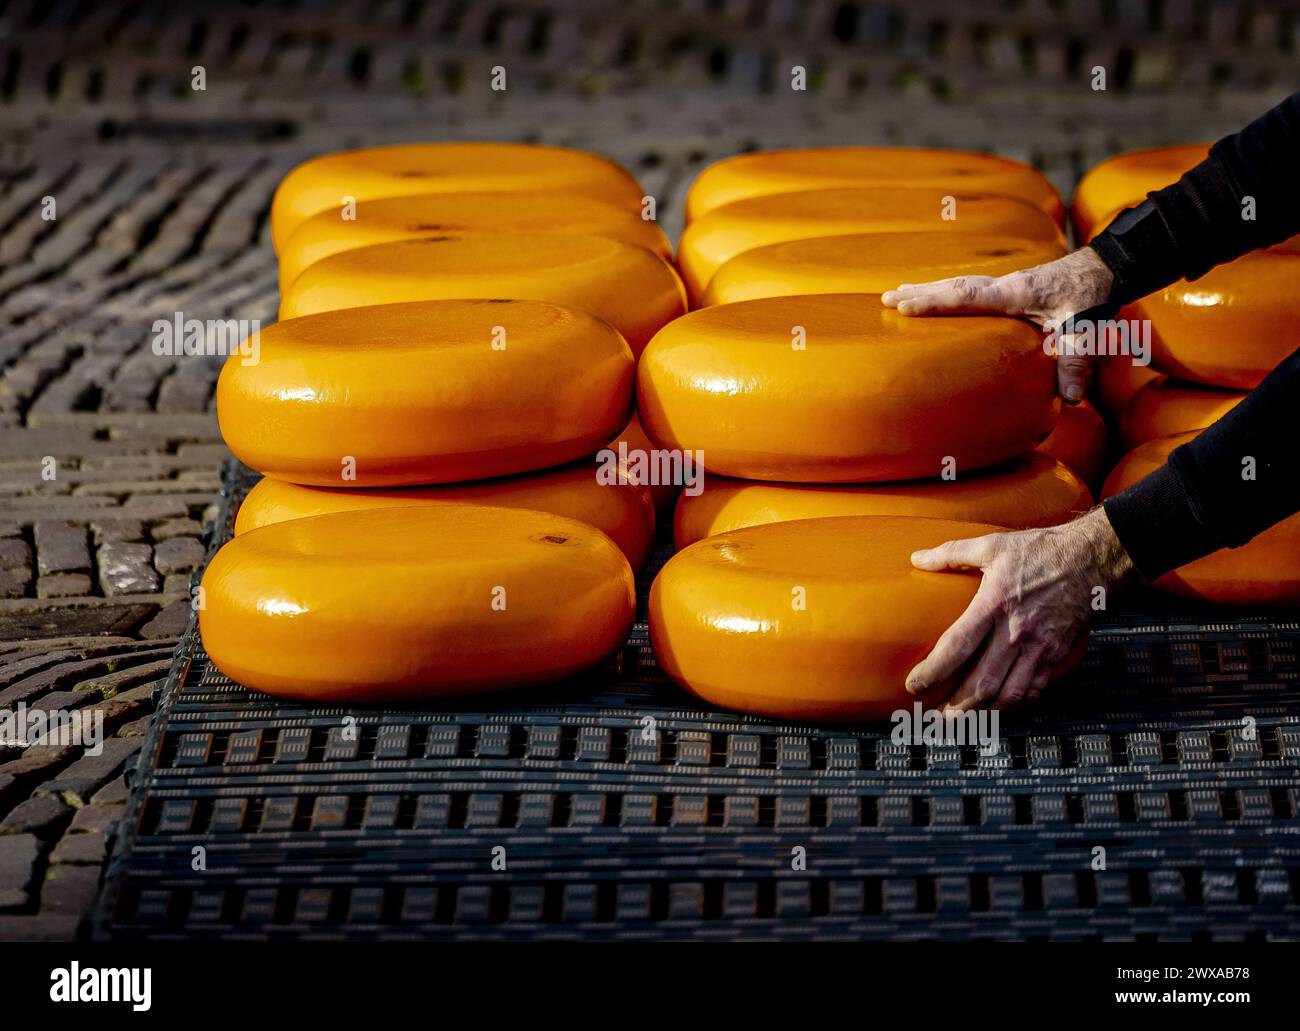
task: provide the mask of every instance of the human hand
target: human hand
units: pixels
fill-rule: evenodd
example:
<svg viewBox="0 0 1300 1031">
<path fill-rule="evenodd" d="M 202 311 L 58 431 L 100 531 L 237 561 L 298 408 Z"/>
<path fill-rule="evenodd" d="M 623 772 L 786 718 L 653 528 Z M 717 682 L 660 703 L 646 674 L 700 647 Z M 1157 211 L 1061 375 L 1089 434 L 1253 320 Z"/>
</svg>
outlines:
<svg viewBox="0 0 1300 1031">
<path fill-rule="evenodd" d="M 945 705 L 961 711 L 986 706 L 1001 708 L 1037 700 L 1056 669 L 1083 641 L 1094 613 L 1093 600 L 1098 586 L 1108 591 L 1133 573 L 1133 566 L 1101 506 L 1071 522 L 1057 527 L 994 534 L 950 542 L 912 554 L 913 566 L 930 571 L 979 568 L 983 573 L 980 587 L 967 609 L 940 638 L 929 655 L 911 670 L 905 682 L 908 691 L 919 696 L 961 678 Z"/>
<path fill-rule="evenodd" d="M 957 314 L 1001 314 L 1029 319 L 1050 333 L 1055 333 L 1066 319 L 1106 301 L 1115 277 L 1093 249 L 1087 246 L 1052 262 L 1000 276 L 966 276 L 920 284 L 904 284 L 882 295 L 882 303 L 906 315 Z M 1088 372 L 1088 358 L 1063 345 L 1057 356 L 1058 386 L 1061 396 L 1072 404 L 1083 398 Z M 1062 334 L 1061 343 L 1068 346 L 1071 334 Z"/>
</svg>

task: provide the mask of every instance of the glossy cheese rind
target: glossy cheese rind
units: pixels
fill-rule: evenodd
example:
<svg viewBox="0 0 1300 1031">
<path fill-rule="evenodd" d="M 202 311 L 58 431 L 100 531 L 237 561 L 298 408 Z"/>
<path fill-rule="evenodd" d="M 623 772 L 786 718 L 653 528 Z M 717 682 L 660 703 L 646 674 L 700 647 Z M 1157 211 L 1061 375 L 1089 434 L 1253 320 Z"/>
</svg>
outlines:
<svg viewBox="0 0 1300 1031">
<path fill-rule="evenodd" d="M 1160 370 L 1183 380 L 1238 390 L 1251 390 L 1296 348 L 1295 290 L 1300 278 L 1300 247 L 1290 240 L 1282 245 L 1251 253 L 1213 269 L 1193 282 L 1182 280 L 1136 302 L 1130 307 L 1134 316 L 1151 321 L 1154 365 Z"/>
<path fill-rule="evenodd" d="M 1093 490 L 1099 488 L 1107 468 L 1107 429 L 1103 417 L 1090 402 L 1084 400 L 1075 405 L 1062 405 L 1060 417 L 1054 429 L 1036 450 L 1059 461 L 1072 470 Z"/>
<path fill-rule="evenodd" d="M 655 446 L 642 427 L 637 412 L 633 413 L 626 427 L 604 446 L 619 455 L 620 444 L 626 447 L 630 466 L 637 461 L 637 453 L 645 454 L 644 464 L 656 460 Z M 647 486 L 651 493 L 656 511 L 660 513 L 670 512 L 683 484 L 666 479 L 651 472 Z"/>
<path fill-rule="evenodd" d="M 877 295 L 854 294 L 775 298 L 702 309 L 665 327 L 646 350 L 638 366 L 638 412 L 645 431 L 660 447 L 701 450 L 709 472 L 749 479 L 827 483 L 932 478 L 950 470 L 958 476 L 1012 459 L 1032 450 L 1054 427 L 1058 412 L 1054 360 L 1044 352 L 1039 332 L 1026 322 L 992 316 L 918 320 L 883 307 Z"/>
<path fill-rule="evenodd" d="M 1151 440 L 1204 429 L 1223 417 L 1247 396 L 1245 392 L 1225 390 L 1185 383 L 1163 376 L 1138 391 L 1128 403 L 1121 418 L 1121 434 L 1125 448 L 1131 450 Z"/>
<path fill-rule="evenodd" d="M 678 247 L 677 266 L 692 302 L 696 304 L 715 272 L 730 259 L 755 248 L 795 240 L 876 232 L 920 231 L 993 234 L 1060 244 L 1064 242 L 1058 224 L 1039 208 L 1014 197 L 976 193 L 953 194 L 945 189 L 885 186 L 837 188 L 764 195 L 728 204 L 712 210 L 685 228 Z"/>
<path fill-rule="evenodd" d="M 310 217 L 291 234 L 279 253 L 279 282 L 283 292 L 306 267 L 333 254 L 376 244 L 423 237 L 485 232 L 598 236 L 644 247 L 665 260 L 672 260 L 671 246 L 655 222 L 643 219 L 641 203 L 618 205 L 605 200 L 569 194 L 469 192 L 389 197 L 358 203 L 347 219 L 340 210 L 328 209 Z"/>
<path fill-rule="evenodd" d="M 634 580 L 624 554 L 602 533 L 576 521 L 537 511 L 458 505 L 339 513 L 273 524 L 238 536 L 218 550 L 203 575 L 199 627 L 206 652 L 220 671 L 249 688 L 300 700 L 359 703 L 406 701 L 555 682 L 601 661 L 624 643 L 634 616 Z"/>
<path fill-rule="evenodd" d="M 1061 225 L 1064 217 L 1064 204 L 1048 180 L 1037 170 L 1009 159 L 971 152 L 925 148 L 850 147 L 798 148 L 738 155 L 713 163 L 698 175 L 687 193 L 685 216 L 688 224 L 720 206 L 755 196 L 834 187 L 906 186 L 943 188 L 951 193 L 987 192 L 1019 197 L 1042 209 Z"/>
<path fill-rule="evenodd" d="M 1161 576 L 1154 583 L 1155 588 L 1181 597 L 1222 604 L 1279 606 L 1300 604 L 1300 515 L 1293 515 L 1267 529 L 1240 547 L 1222 549 Z M 1103 489 L 1103 498 L 1118 493 L 1163 466 L 1172 450 L 1195 437 L 1195 432 L 1153 440 L 1137 448 L 1120 461 L 1108 478 Z"/>
<path fill-rule="evenodd" d="M 1060 244 L 987 234 L 927 232 L 884 232 L 801 239 L 754 248 L 733 258 L 716 270 L 700 300 L 701 307 L 768 297 L 836 293 L 883 293 L 905 283 L 919 283 L 968 275 L 998 276 L 1055 260 L 1065 253 Z"/>
<path fill-rule="evenodd" d="M 281 298 L 281 319 L 369 305 L 462 298 L 531 300 L 582 308 L 609 323 L 622 334 L 636 355 L 658 329 L 685 311 L 685 293 L 673 268 L 645 248 L 602 237 L 575 235 L 493 233 L 437 236 L 386 243 L 340 252 L 315 263 L 301 273 Z"/>
<path fill-rule="evenodd" d="M 622 337 L 604 322 L 580 310 L 531 301 L 488 302 L 470 299 L 350 309 L 276 323 L 260 332 L 260 360 L 247 366 L 238 353 L 226 361 L 217 385 L 217 412 L 224 441 L 243 462 L 268 475 L 303 484 L 339 487 L 389 487 L 489 478 L 558 465 L 595 452 L 627 419 L 632 403 L 634 359 Z"/>
<path fill-rule="evenodd" d="M 1145 386 L 1162 378 L 1161 374 L 1147 365 L 1135 364 L 1129 356 L 1115 355 L 1100 358 L 1094 363 L 1097 405 L 1107 418 L 1114 423 L 1119 421 L 1130 400 Z"/>
<path fill-rule="evenodd" d="M 1071 214 L 1079 241 L 1087 241 L 1104 228 L 1118 211 L 1141 203 L 1149 193 L 1171 185 L 1208 155 L 1209 147 L 1206 143 L 1180 146 L 1152 148 L 1120 154 L 1095 165 L 1080 181 L 1071 204 Z"/>
<path fill-rule="evenodd" d="M 861 485 L 810 485 L 757 482 L 721 477 L 708 477 L 700 494 L 683 494 L 677 504 L 674 523 L 675 545 L 680 550 L 703 538 L 751 526 L 804 519 L 843 516 L 910 516 L 987 523 L 1013 529 L 1057 525 L 1092 507 L 1092 495 L 1077 474 L 1061 463 L 1042 454 L 1032 453 L 1009 465 L 947 481 L 933 480 Z"/>
<path fill-rule="evenodd" d="M 537 510 L 580 521 L 605 533 L 624 552 L 633 568 L 639 568 L 647 558 L 654 539 L 655 511 L 649 489 L 626 482 L 598 483 L 594 462 L 585 460 L 565 466 L 517 476 L 464 483 L 374 490 L 312 487 L 264 477 L 249 492 L 240 505 L 234 528 L 237 534 L 288 520 L 345 511 L 360 511 L 381 508 L 434 507 L 465 504 Z"/>
<path fill-rule="evenodd" d="M 579 194 L 625 205 L 640 204 L 643 192 L 629 173 L 613 162 L 589 153 L 554 147 L 498 142 L 459 142 L 375 147 L 321 155 L 296 166 L 282 180 L 273 199 L 271 213 L 272 241 L 277 253 L 302 222 L 325 209 L 341 209 L 351 200 L 358 203 L 379 198 L 435 193 L 492 192 L 518 191 Z"/>
<path fill-rule="evenodd" d="M 913 698 L 903 689 L 906 675 L 971 601 L 979 583 L 979 572 L 925 572 L 911 567 L 910 553 L 954 539 L 976 537 L 998 530 L 990 525 L 934 519 L 873 516 L 801 520 L 750 527 L 699 541 L 670 558 L 653 583 L 648 608 L 651 643 L 660 668 L 677 683 L 711 704 L 748 713 L 793 720 L 858 721 L 886 719 L 895 709 L 911 709 Z"/>
</svg>

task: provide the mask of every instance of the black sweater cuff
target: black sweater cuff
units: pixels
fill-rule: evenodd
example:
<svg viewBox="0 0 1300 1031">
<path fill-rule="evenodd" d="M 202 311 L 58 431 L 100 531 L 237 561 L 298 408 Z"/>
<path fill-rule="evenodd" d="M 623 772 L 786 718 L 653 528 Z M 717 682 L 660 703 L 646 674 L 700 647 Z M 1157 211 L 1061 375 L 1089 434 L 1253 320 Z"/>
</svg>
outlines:
<svg viewBox="0 0 1300 1031">
<path fill-rule="evenodd" d="M 1171 456 L 1170 462 L 1127 489 L 1104 500 L 1103 505 L 1113 529 L 1141 576 L 1147 580 L 1153 580 L 1167 572 L 1214 551 L 1217 546 L 1212 536 L 1198 518 L 1191 494 L 1176 470 Z"/>
</svg>

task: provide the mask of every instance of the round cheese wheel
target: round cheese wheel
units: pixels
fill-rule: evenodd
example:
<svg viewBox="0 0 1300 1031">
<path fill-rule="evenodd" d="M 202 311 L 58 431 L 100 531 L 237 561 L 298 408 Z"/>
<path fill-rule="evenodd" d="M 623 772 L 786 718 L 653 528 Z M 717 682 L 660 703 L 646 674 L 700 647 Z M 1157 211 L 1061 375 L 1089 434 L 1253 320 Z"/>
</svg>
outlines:
<svg viewBox="0 0 1300 1031">
<path fill-rule="evenodd" d="M 279 523 L 239 535 L 217 551 L 203 575 L 199 626 L 205 650 L 222 673 L 245 686 L 289 698 L 335 702 L 392 702 L 555 682 L 601 661 L 624 643 L 634 617 L 634 580 L 624 555 L 605 535 L 582 523 L 543 512 L 467 505 L 336 513 Z"/>
<path fill-rule="evenodd" d="M 560 148 L 513 143 L 473 142 L 401 145 L 360 149 L 323 155 L 300 164 L 288 173 L 277 188 L 271 207 L 272 243 L 278 253 L 297 226 L 321 211 L 380 198 L 434 193 L 495 192 L 519 191 L 580 194 L 624 205 L 640 205 L 643 192 L 628 172 L 612 162 L 591 154 Z"/>
<path fill-rule="evenodd" d="M 1146 149 L 1125 153 L 1106 160 L 1093 167 L 1079 182 L 1071 206 L 1071 215 L 1079 239 L 1086 241 L 1103 229 L 1120 210 L 1140 204 L 1149 193 L 1173 184 L 1186 172 L 1204 160 L 1210 148 L 1206 143 Z"/>
<path fill-rule="evenodd" d="M 1272 248 L 1251 253 L 1215 268 L 1194 282 L 1182 280 L 1135 302 L 1131 308 L 1137 318 L 1151 320 L 1153 363 L 1159 370 L 1186 381 L 1250 391 L 1296 348 L 1294 300 L 1295 283 L 1300 282 L 1300 244 L 1293 240 Z"/>
<path fill-rule="evenodd" d="M 720 707 L 784 719 L 827 721 L 885 720 L 896 709 L 911 709 L 914 698 L 904 690 L 905 677 L 970 603 L 981 580 L 978 571 L 927 572 L 913 569 L 909 557 L 915 550 L 995 532 L 999 528 L 979 523 L 890 516 L 869 516 L 801 520 L 750 527 L 702 540 L 672 556 L 655 579 L 649 597 L 648 615 L 651 643 L 661 670 L 676 682 L 704 700 Z"/>
<path fill-rule="evenodd" d="M 1076 405 L 1063 405 L 1058 422 L 1047 438 L 1037 446 L 1037 451 L 1059 461 L 1072 470 L 1093 490 L 1099 486 L 1106 471 L 1107 432 L 1105 422 L 1100 413 L 1085 399 Z"/>
<path fill-rule="evenodd" d="M 317 262 L 300 274 L 282 297 L 279 318 L 288 319 L 327 311 L 378 304 L 460 298 L 534 300 L 582 308 L 603 319 L 620 332 L 637 355 L 658 329 L 685 311 L 685 292 L 672 267 L 644 248 L 595 236 L 504 233 L 438 236 L 374 245 L 338 253 Z"/>
<path fill-rule="evenodd" d="M 655 446 L 642 428 L 638 415 L 634 412 L 626 427 L 614 438 L 604 446 L 618 452 L 621 445 L 625 446 L 630 461 L 635 461 L 638 454 L 648 456 L 644 461 L 649 462 L 654 456 Z M 657 512 L 664 513 L 670 510 L 676 500 L 682 485 L 674 482 L 663 482 L 663 478 L 655 475 L 652 471 L 648 485 Z"/>
<path fill-rule="evenodd" d="M 1059 244 L 983 234 L 920 232 L 893 232 L 846 235 L 789 241 L 748 250 L 719 267 L 701 298 L 701 307 L 768 297 L 833 293 L 883 293 L 905 283 L 919 283 L 968 275 L 1001 275 L 1052 261 L 1066 253 Z"/>
<path fill-rule="evenodd" d="M 279 253 L 280 289 L 284 291 L 306 267 L 333 254 L 375 244 L 415 238 L 485 232 L 600 236 L 642 246 L 668 261 L 673 256 L 666 238 L 655 222 L 641 218 L 641 205 L 616 205 L 609 201 L 570 194 L 477 192 L 433 194 L 382 198 L 357 204 L 353 217 L 345 219 L 339 210 L 327 209 L 306 220 L 291 235 Z"/>
<path fill-rule="evenodd" d="M 623 551 L 632 567 L 639 568 L 648 556 L 654 539 L 655 513 L 649 489 L 629 482 L 615 470 L 615 482 L 599 482 L 592 462 L 584 461 L 557 468 L 518 476 L 466 483 L 389 489 L 354 489 L 311 487 L 270 478 L 259 480 L 241 503 L 235 523 L 235 534 L 288 520 L 345 511 L 472 504 L 542 511 L 580 521 L 605 533 Z"/>
<path fill-rule="evenodd" d="M 1054 360 L 1045 353 L 1039 332 L 1025 321 L 994 317 L 910 318 L 882 306 L 878 295 L 843 294 L 765 299 L 702 309 L 663 328 L 643 354 L 638 371 L 638 412 L 646 432 L 661 447 L 701 450 L 708 471 L 751 479 L 804 482 L 872 482 L 963 474 L 1015 458 L 1033 449 L 1052 429 L 1058 414 Z"/>
<path fill-rule="evenodd" d="M 1092 495 L 1079 476 L 1060 462 L 1033 451 L 1010 465 L 953 479 L 858 485 L 810 485 L 769 483 L 710 476 L 699 494 L 684 493 L 677 504 L 674 522 L 675 545 L 679 550 L 703 538 L 750 526 L 803 519 L 843 516 L 913 516 L 990 523 L 1012 529 L 1057 525 L 1092 507 Z"/>
<path fill-rule="evenodd" d="M 1005 158 L 971 152 L 921 148 L 885 147 L 829 147 L 789 149 L 738 155 L 711 164 L 698 175 L 687 193 L 685 216 L 688 223 L 721 206 L 751 197 L 823 188 L 891 186 L 933 187 L 956 193 L 986 192 L 1014 196 L 1032 203 L 1063 225 L 1064 205 L 1049 181 L 1038 170 Z"/>
<path fill-rule="evenodd" d="M 1114 422 L 1118 422 L 1132 397 L 1145 386 L 1161 378 L 1160 374 L 1146 365 L 1136 364 L 1127 356 L 1115 355 L 1103 357 L 1094 363 L 1097 404 L 1106 417 Z"/>
<path fill-rule="evenodd" d="M 1153 439 L 1204 429 L 1226 414 L 1246 397 L 1246 392 L 1224 390 L 1188 384 L 1162 376 L 1138 391 L 1128 403 L 1121 418 L 1121 434 L 1125 448 L 1131 450 Z"/>
<path fill-rule="evenodd" d="M 737 255 L 762 246 L 794 240 L 872 232 L 915 231 L 994 234 L 1060 244 L 1063 240 L 1059 227 L 1045 212 L 1020 199 L 992 194 L 970 193 L 951 194 L 940 188 L 885 187 L 834 188 L 758 196 L 715 208 L 684 229 L 677 251 L 678 268 L 693 304 L 697 301 L 717 269 Z"/>
<path fill-rule="evenodd" d="M 635 362 L 623 339 L 605 323 L 583 311 L 532 301 L 475 301 L 471 299 L 357 308 L 276 323 L 260 332 L 260 360 L 246 365 L 237 353 L 227 360 L 217 386 L 217 414 L 225 443 L 244 463 L 269 475 L 304 484 L 349 487 L 405 486 L 501 476 L 557 465 L 593 453 L 626 421 L 631 405 Z"/>
<path fill-rule="evenodd" d="M 1158 589 L 1177 596 L 1220 604 L 1285 605 L 1300 604 L 1300 515 L 1294 515 L 1265 530 L 1240 547 L 1222 549 L 1161 576 L 1152 584 Z M 1165 464 L 1170 452 L 1198 435 L 1188 433 L 1152 440 L 1131 452 L 1117 464 L 1105 483 L 1102 496 L 1110 497 L 1149 475 Z"/>
</svg>

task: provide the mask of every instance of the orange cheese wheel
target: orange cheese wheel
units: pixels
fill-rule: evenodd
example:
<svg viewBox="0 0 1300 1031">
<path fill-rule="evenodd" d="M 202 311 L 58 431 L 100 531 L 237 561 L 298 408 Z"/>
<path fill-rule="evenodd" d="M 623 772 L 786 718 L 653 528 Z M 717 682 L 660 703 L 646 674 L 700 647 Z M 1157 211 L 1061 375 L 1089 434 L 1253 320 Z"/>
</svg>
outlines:
<svg viewBox="0 0 1300 1031">
<path fill-rule="evenodd" d="M 1086 399 L 1076 405 L 1063 405 L 1059 420 L 1050 435 L 1037 447 L 1037 451 L 1057 460 L 1075 472 L 1094 491 L 1100 484 L 1106 470 L 1107 429 L 1102 416 Z"/>
<path fill-rule="evenodd" d="M 681 549 L 701 539 L 745 527 L 792 520 L 841 516 L 913 516 L 990 523 L 1013 529 L 1057 525 L 1092 507 L 1092 496 L 1080 477 L 1060 462 L 1033 452 L 1009 465 L 947 481 L 933 480 L 861 485 L 807 485 L 758 482 L 709 476 L 699 494 L 683 493 L 676 507 L 674 526 L 675 547 Z"/>
<path fill-rule="evenodd" d="M 380 198 L 435 193 L 494 192 L 541 192 L 578 194 L 628 206 L 641 204 L 642 190 L 627 171 L 607 159 L 574 150 L 514 143 L 474 142 L 401 145 L 360 149 L 323 155 L 306 161 L 289 172 L 276 190 L 271 209 L 272 241 L 277 253 L 302 222 L 322 211 L 342 208 L 351 200 L 358 203 Z"/>
<path fill-rule="evenodd" d="M 225 443 L 244 463 L 269 475 L 304 484 L 341 487 L 403 486 L 502 476 L 561 464 L 594 452 L 626 421 L 631 405 L 635 361 L 622 338 L 604 322 L 582 311 L 533 301 L 438 301 L 351 309 L 277 323 L 260 332 L 260 360 L 246 366 L 237 353 L 224 365 L 217 387 L 217 414 Z"/>
<path fill-rule="evenodd" d="M 1293 240 L 1266 250 L 1254 252 L 1215 268 L 1194 282 L 1180 281 L 1134 303 L 1131 308 L 1136 317 L 1151 320 L 1153 363 L 1159 370 L 1184 380 L 1241 390 L 1251 390 L 1296 347 L 1295 288 L 1300 279 L 1300 244 Z"/>
<path fill-rule="evenodd" d="M 634 461 L 638 452 L 651 457 L 655 446 L 642 428 L 638 415 L 634 412 L 626 427 L 615 437 L 604 446 L 618 452 L 620 444 L 625 445 L 630 459 Z M 656 511 L 663 514 L 672 508 L 681 488 L 681 484 L 664 482 L 651 482 L 647 485 L 653 499 Z"/>
<path fill-rule="evenodd" d="M 1079 240 L 1086 241 L 1103 229 L 1120 210 L 1140 204 L 1149 193 L 1171 185 L 1208 155 L 1209 147 L 1206 143 L 1139 150 L 1118 155 L 1095 165 L 1080 181 L 1071 204 L 1071 214 Z"/>
<path fill-rule="evenodd" d="M 285 290 L 306 267 L 335 253 L 381 243 L 422 237 L 487 232 L 600 236 L 642 246 L 668 261 L 672 255 L 667 239 L 656 224 L 641 217 L 641 206 L 619 206 L 604 200 L 567 194 L 474 192 L 435 194 L 382 198 L 357 204 L 353 218 L 345 219 L 334 208 L 316 214 L 301 224 L 285 243 L 279 255 L 280 289 Z"/>
<path fill-rule="evenodd" d="M 716 270 L 735 256 L 758 247 L 794 240 L 872 232 L 915 231 L 994 234 L 1059 244 L 1063 242 L 1059 227 L 1044 211 L 1022 200 L 1000 195 L 972 193 L 951 194 L 940 188 L 887 187 L 822 189 L 754 197 L 715 208 L 684 229 L 677 251 L 678 268 L 693 304 L 697 302 Z"/>
<path fill-rule="evenodd" d="M 1300 604 L 1300 515 L 1294 515 L 1265 530 L 1240 547 L 1220 550 L 1163 575 L 1153 582 L 1156 588 L 1181 597 L 1223 604 L 1284 605 Z M 1108 497 L 1125 489 L 1163 466 L 1173 450 L 1195 437 L 1195 432 L 1153 440 L 1137 448 L 1120 461 L 1105 483 L 1102 496 Z"/>
<path fill-rule="evenodd" d="M 341 252 L 316 262 L 299 275 L 281 299 L 280 319 L 369 305 L 461 298 L 532 300 L 583 308 L 617 328 L 637 355 L 659 328 L 686 311 L 683 286 L 670 266 L 645 248 L 595 236 L 502 233 L 431 237 L 375 245 Z"/>
<path fill-rule="evenodd" d="M 1131 450 L 1146 442 L 1163 437 L 1205 429 L 1233 409 L 1246 396 L 1245 392 L 1223 390 L 1183 383 L 1163 376 L 1138 391 L 1128 403 L 1121 418 L 1121 435 L 1125 447 Z"/>
<path fill-rule="evenodd" d="M 911 709 L 913 699 L 904 688 L 905 677 L 972 600 L 979 583 L 979 572 L 926 572 L 912 568 L 910 553 L 948 541 L 996 532 L 997 527 L 969 522 L 886 516 L 867 516 L 801 520 L 750 527 L 702 540 L 672 556 L 655 579 L 649 596 L 648 619 L 652 646 L 660 668 L 677 683 L 713 705 L 776 718 L 823 721 L 885 720 L 896 709 Z"/>
<path fill-rule="evenodd" d="M 767 297 L 833 293 L 883 293 L 905 283 L 918 283 L 967 275 L 1001 275 L 1052 261 L 1065 254 L 1060 244 L 984 234 L 920 232 L 889 232 L 837 236 L 789 241 L 748 250 L 727 262 L 716 271 L 702 297 L 701 307 Z"/>
<path fill-rule="evenodd" d="M 648 556 L 654 539 L 655 513 L 649 489 L 622 480 L 613 484 L 599 482 L 591 462 L 584 461 L 557 468 L 516 476 L 467 483 L 373 490 L 311 487 L 265 477 L 254 486 L 240 505 L 235 524 L 236 534 L 287 520 L 345 511 L 472 504 L 543 511 L 582 522 L 605 533 L 623 551 L 632 567 L 639 568 Z"/>
<path fill-rule="evenodd" d="M 713 163 L 699 174 L 687 193 L 685 216 L 688 223 L 721 206 L 752 197 L 822 188 L 894 186 L 929 187 L 945 190 L 951 194 L 981 192 L 1015 196 L 1032 203 L 1063 225 L 1064 205 L 1049 181 L 1038 170 L 1005 158 L 971 152 L 921 148 L 885 147 L 829 147 L 790 149 L 739 155 Z"/>
<path fill-rule="evenodd" d="M 1161 375 L 1148 365 L 1135 364 L 1129 356 L 1115 355 L 1101 358 L 1094 363 L 1097 404 L 1108 419 L 1118 422 L 1132 397 L 1145 386 L 1160 379 Z"/>
<path fill-rule="evenodd" d="M 1024 321 L 995 317 L 909 318 L 881 305 L 879 295 L 841 294 L 767 299 L 702 309 L 666 326 L 643 353 L 638 370 L 638 412 L 647 434 L 662 447 L 703 451 L 703 462 L 710 472 L 751 479 L 803 482 L 873 482 L 963 474 L 1015 458 L 1033 449 L 1053 429 L 1058 413 L 1053 359 L 1045 353 L 1038 330 Z"/>
<path fill-rule="evenodd" d="M 337 702 L 402 701 L 555 682 L 599 662 L 623 644 L 634 617 L 634 580 L 624 554 L 603 534 L 580 522 L 537 511 L 465 505 L 337 513 L 277 523 L 238 536 L 221 548 L 204 572 L 199 626 L 205 650 L 222 673 L 248 687 L 289 698 Z"/>
</svg>

